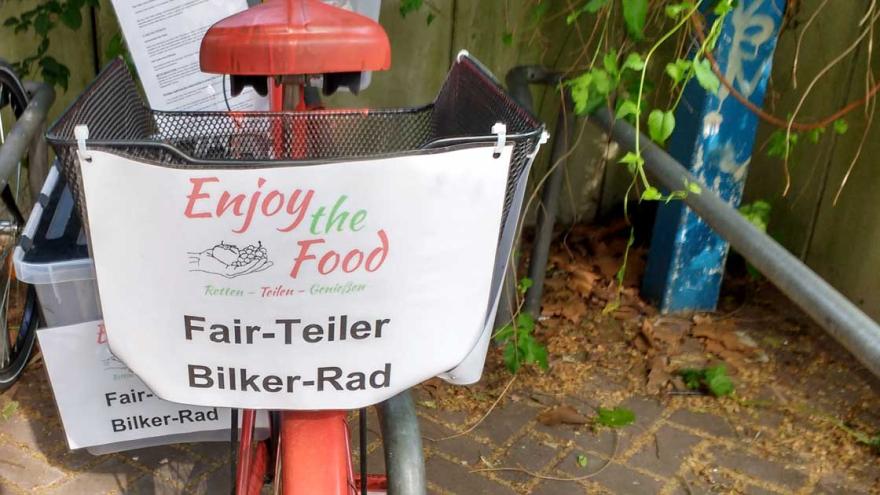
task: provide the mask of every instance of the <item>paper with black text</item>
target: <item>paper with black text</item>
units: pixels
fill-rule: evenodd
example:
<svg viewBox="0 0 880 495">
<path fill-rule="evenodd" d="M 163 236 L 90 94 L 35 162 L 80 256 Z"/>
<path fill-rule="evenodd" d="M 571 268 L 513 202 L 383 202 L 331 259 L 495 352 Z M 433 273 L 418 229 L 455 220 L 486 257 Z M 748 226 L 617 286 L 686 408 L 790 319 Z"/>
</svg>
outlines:
<svg viewBox="0 0 880 495">
<path fill-rule="evenodd" d="M 88 448 L 95 455 L 166 444 L 207 441 L 227 441 L 229 437 L 230 415 L 228 408 L 201 407 L 169 402 L 159 399 L 119 360 L 108 349 L 103 322 L 96 321 L 73 325 L 39 330 L 38 337 L 70 449 Z M 268 420 L 265 413 L 259 413 L 257 421 L 258 437 L 265 437 L 268 432 Z M 162 356 L 153 356 L 157 364 L 162 362 Z"/>
<path fill-rule="evenodd" d="M 247 0 L 113 0 L 112 3 L 151 109 L 168 111 L 227 111 L 223 91 L 224 81 L 222 76 L 199 71 L 199 50 L 202 38 L 210 26 L 222 19 L 247 9 Z M 231 109 L 239 111 L 259 111 L 268 109 L 268 98 L 261 97 L 248 86 L 237 98 L 229 96 L 229 82 L 227 78 L 226 85 L 227 97 Z"/>
</svg>

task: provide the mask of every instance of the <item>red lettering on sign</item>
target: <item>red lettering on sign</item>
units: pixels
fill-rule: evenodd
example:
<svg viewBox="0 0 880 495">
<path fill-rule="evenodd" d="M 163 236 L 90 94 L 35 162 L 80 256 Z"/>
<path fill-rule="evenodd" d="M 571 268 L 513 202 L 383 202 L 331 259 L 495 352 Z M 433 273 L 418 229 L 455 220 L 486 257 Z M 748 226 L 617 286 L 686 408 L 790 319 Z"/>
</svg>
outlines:
<svg viewBox="0 0 880 495">
<path fill-rule="evenodd" d="M 193 185 L 191 192 L 187 197 L 188 199 L 188 203 L 184 213 L 187 218 L 211 218 L 211 212 L 206 212 L 194 213 L 193 211 L 196 201 L 200 199 L 205 199 L 211 196 L 207 193 L 201 193 L 202 184 L 209 182 L 219 182 L 218 177 L 207 177 L 203 178 L 191 178 L 190 181 Z"/>
</svg>

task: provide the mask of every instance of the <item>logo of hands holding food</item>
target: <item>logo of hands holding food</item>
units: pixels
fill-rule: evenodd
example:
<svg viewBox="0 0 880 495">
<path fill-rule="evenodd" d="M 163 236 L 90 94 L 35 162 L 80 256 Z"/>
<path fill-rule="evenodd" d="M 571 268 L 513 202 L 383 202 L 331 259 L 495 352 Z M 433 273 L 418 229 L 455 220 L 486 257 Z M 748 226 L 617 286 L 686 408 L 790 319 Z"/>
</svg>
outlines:
<svg viewBox="0 0 880 495">
<path fill-rule="evenodd" d="M 223 276 L 227 278 L 232 278 L 262 271 L 274 265 L 268 258 L 266 249 L 259 240 L 257 245 L 252 244 L 242 248 L 222 242 L 202 252 L 189 252 L 190 271 L 196 271 L 210 273 Z"/>
</svg>

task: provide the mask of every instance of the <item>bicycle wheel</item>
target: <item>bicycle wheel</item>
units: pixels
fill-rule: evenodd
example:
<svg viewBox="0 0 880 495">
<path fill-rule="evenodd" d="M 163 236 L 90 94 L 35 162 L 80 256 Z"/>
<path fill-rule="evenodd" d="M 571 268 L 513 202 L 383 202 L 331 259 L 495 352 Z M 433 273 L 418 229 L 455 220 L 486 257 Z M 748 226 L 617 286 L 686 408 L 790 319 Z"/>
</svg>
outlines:
<svg viewBox="0 0 880 495">
<path fill-rule="evenodd" d="M 16 279 L 12 254 L 18 243 L 21 230 L 25 222 L 18 203 L 18 192 L 21 188 L 21 164 L 19 163 L 15 177 L 9 179 L 0 196 L 2 200 L 2 219 L 0 219 L 0 391 L 4 390 L 12 385 L 20 375 L 30 358 L 34 344 L 38 319 L 38 311 L 35 291 L 32 287 L 20 282 Z M 5 140 L 6 133 L 27 107 L 28 97 L 26 91 L 10 66 L 0 60 L 0 146 Z"/>
</svg>

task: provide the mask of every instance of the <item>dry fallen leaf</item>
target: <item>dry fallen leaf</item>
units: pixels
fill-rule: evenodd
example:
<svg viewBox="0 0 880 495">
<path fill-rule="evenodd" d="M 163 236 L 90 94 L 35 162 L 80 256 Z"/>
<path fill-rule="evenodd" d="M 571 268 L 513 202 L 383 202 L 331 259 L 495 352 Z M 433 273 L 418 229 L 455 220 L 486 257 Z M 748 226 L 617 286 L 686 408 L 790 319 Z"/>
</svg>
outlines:
<svg viewBox="0 0 880 495">
<path fill-rule="evenodd" d="M 704 319 L 693 327 L 692 335 L 703 340 L 706 351 L 717 356 L 726 362 L 738 368 L 743 368 L 747 363 L 747 359 L 758 354 L 760 350 L 752 339 L 737 329 L 736 325 L 730 320 L 714 322 Z"/>
<path fill-rule="evenodd" d="M 556 316 L 562 316 L 574 323 L 579 323 L 587 311 L 587 307 L 583 300 L 575 298 L 562 301 L 546 302 L 542 305 L 542 315 L 551 317 Z"/>
<path fill-rule="evenodd" d="M 566 280 L 561 276 L 552 276 L 545 279 L 544 284 L 545 289 L 553 291 L 563 289 L 566 285 Z"/>
<path fill-rule="evenodd" d="M 616 256 L 608 255 L 601 255 L 594 258 L 594 262 L 603 276 L 608 279 L 614 279 L 619 269 L 620 269 L 622 260 Z"/>
<path fill-rule="evenodd" d="M 728 321 L 724 321 L 711 324 L 704 323 L 695 325 L 691 333 L 696 337 L 715 341 L 730 351 L 739 352 L 746 354 L 756 353 L 758 350 L 757 346 L 753 340 L 738 330 L 734 323 Z"/>
<path fill-rule="evenodd" d="M 553 426 L 561 424 L 585 424 L 589 422 L 589 418 L 581 414 L 571 406 L 561 405 L 546 410 L 537 415 L 537 419 L 540 423 L 546 426 Z"/>
<path fill-rule="evenodd" d="M 589 298 L 593 291 L 595 285 L 601 278 L 599 275 L 593 272 L 587 267 L 582 267 L 582 266 L 571 272 L 570 283 L 571 288 L 580 294 L 585 299 Z"/>
<path fill-rule="evenodd" d="M 650 363 L 650 370 L 648 374 L 646 385 L 646 391 L 651 394 L 658 394 L 666 388 L 667 383 L 674 378 L 669 372 L 668 368 L 669 364 L 669 359 L 665 356 L 655 356 Z"/>
<path fill-rule="evenodd" d="M 561 314 L 574 323 L 579 323 L 587 311 L 587 305 L 581 300 L 577 300 L 573 301 L 569 301 L 565 306 Z"/>
<path fill-rule="evenodd" d="M 625 320 L 636 319 L 641 316 L 641 311 L 637 307 L 627 304 L 623 304 L 615 310 L 612 316 L 618 320 Z"/>
</svg>

